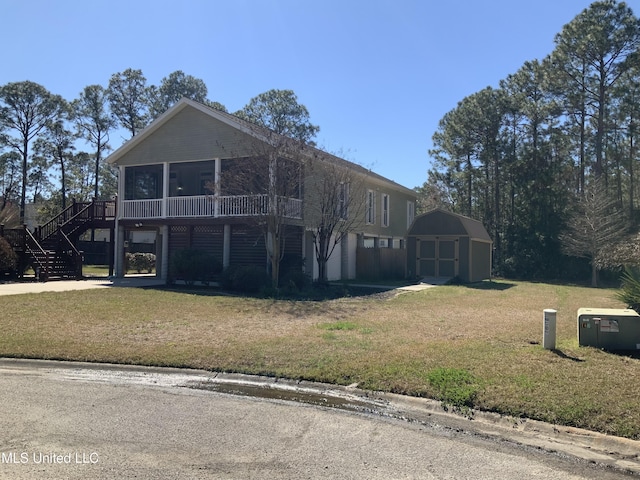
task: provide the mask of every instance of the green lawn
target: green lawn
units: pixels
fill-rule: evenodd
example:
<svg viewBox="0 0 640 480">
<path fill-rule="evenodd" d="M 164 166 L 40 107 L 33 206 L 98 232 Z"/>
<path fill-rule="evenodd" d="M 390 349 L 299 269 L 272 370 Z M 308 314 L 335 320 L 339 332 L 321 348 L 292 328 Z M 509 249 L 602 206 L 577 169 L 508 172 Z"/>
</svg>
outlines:
<svg viewBox="0 0 640 480">
<path fill-rule="evenodd" d="M 380 294 L 316 302 L 248 298 L 217 294 L 216 290 L 107 289 L 0 297 L 0 356 L 44 358 L 189 367 L 289 377 L 342 384 L 358 383 L 361 388 L 443 399 L 475 408 L 585 428 L 640 440 L 640 359 L 608 353 L 593 348 L 579 347 L 576 335 L 576 314 L 579 307 L 621 307 L 614 290 L 522 282 L 497 281 L 476 287 L 446 286 L 394 296 Z M 542 311 L 546 308 L 558 309 L 557 352 L 542 349 Z"/>
</svg>

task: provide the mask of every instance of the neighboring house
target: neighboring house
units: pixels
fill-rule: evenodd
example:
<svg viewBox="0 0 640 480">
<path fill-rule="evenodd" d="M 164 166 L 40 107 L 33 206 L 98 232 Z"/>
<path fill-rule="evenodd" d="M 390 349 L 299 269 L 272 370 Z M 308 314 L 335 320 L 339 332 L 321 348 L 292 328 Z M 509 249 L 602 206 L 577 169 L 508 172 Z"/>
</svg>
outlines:
<svg viewBox="0 0 640 480">
<path fill-rule="evenodd" d="M 39 215 L 38 210 L 44 205 L 33 203 L 26 203 L 24 211 L 24 224 L 31 230 L 32 230 L 41 224 L 38 217 Z"/>
<path fill-rule="evenodd" d="M 225 174 L 253 167 L 257 157 L 253 148 L 257 142 L 266 141 L 259 129 L 234 116 L 183 98 L 149 126 L 109 156 L 107 162 L 119 168 L 119 186 L 116 225 L 116 276 L 123 276 L 124 254 L 139 237 L 154 238 L 158 275 L 165 280 L 169 277 L 169 260 L 174 251 L 186 248 L 195 248 L 207 251 L 218 257 L 225 267 L 236 265 L 268 265 L 264 236 L 256 226 L 255 218 L 264 208 L 265 195 L 243 193 L 227 184 Z M 329 280 L 354 278 L 356 273 L 356 247 L 404 248 L 407 229 L 413 220 L 416 200 L 415 192 L 364 168 L 311 147 L 304 148 L 322 161 L 336 163 L 350 170 L 362 181 L 365 198 L 361 212 L 362 222 L 335 248 L 328 265 Z M 283 199 L 288 235 L 283 247 L 289 257 L 304 259 L 304 269 L 307 274 L 317 276 L 313 239 L 310 228 L 310 209 L 313 199 L 308 192 L 308 179 L 303 175 L 296 193 Z"/>
</svg>

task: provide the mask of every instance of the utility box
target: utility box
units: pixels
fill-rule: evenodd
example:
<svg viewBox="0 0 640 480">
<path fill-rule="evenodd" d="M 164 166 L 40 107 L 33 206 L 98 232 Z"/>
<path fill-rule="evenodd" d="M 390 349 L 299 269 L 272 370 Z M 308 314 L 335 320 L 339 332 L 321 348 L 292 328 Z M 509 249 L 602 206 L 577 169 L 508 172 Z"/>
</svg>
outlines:
<svg viewBox="0 0 640 480">
<path fill-rule="evenodd" d="M 579 345 L 596 347 L 608 350 L 640 350 L 640 315 L 634 310 L 626 309 L 580 308 L 577 315 L 577 328 Z"/>
</svg>

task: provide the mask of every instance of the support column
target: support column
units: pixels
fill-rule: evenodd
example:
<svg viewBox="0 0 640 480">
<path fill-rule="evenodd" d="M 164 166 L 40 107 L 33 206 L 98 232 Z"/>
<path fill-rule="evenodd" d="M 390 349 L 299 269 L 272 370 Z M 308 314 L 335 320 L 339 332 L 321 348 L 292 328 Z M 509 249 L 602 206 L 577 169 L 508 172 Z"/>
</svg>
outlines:
<svg viewBox="0 0 640 480">
<path fill-rule="evenodd" d="M 170 171 L 170 164 L 166 162 L 163 165 L 163 188 L 162 209 L 161 216 L 166 217 L 168 213 L 167 210 L 167 199 L 169 195 Z"/>
<path fill-rule="evenodd" d="M 218 158 L 214 158 L 214 171 L 215 169 L 214 178 L 215 187 L 214 194 L 214 217 L 220 217 L 220 197 L 221 191 L 220 187 L 221 183 L 221 160 Z"/>
<path fill-rule="evenodd" d="M 230 264 L 231 234 L 231 225 L 225 224 L 223 228 L 223 267 L 224 269 L 228 268 Z"/>
<path fill-rule="evenodd" d="M 109 277 L 114 277 L 114 265 L 116 248 L 115 228 L 109 229 L 110 235 L 108 247 Z"/>
<path fill-rule="evenodd" d="M 123 228 L 116 224 L 116 242 L 114 255 L 115 271 L 115 277 L 124 277 L 125 272 L 124 269 L 124 252 L 125 232 Z"/>
<path fill-rule="evenodd" d="M 162 241 L 161 248 L 161 267 L 160 278 L 166 283 L 168 279 L 169 267 L 169 225 L 163 225 L 160 227 L 161 241 Z"/>
</svg>

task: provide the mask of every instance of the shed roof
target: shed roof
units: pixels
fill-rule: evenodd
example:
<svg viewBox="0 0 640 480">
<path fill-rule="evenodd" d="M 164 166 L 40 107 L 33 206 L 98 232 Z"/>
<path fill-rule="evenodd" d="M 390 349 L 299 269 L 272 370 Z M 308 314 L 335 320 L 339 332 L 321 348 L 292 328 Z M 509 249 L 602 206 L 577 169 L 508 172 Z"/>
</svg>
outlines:
<svg viewBox="0 0 640 480">
<path fill-rule="evenodd" d="M 491 242 L 491 238 L 481 222 L 473 219 L 438 208 L 416 217 L 409 230 L 408 235 L 412 236 L 427 235 L 443 236 L 444 235 L 467 236 L 473 239 L 487 241 Z"/>
</svg>

